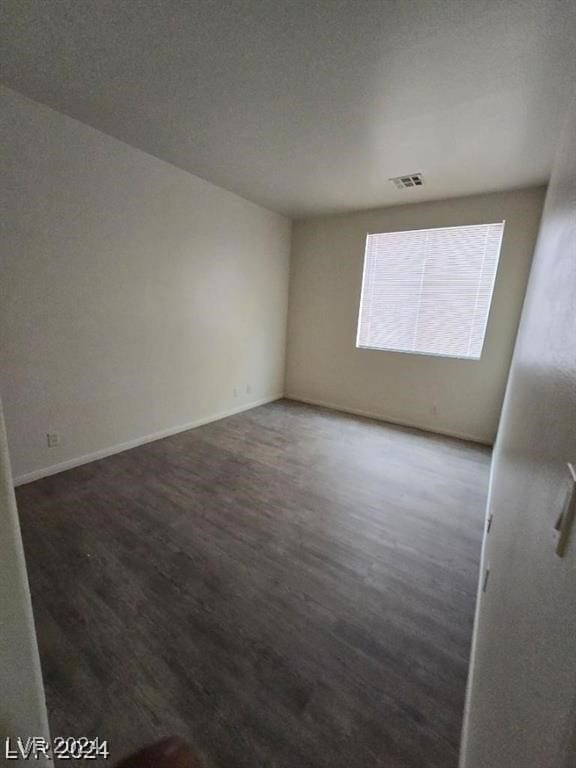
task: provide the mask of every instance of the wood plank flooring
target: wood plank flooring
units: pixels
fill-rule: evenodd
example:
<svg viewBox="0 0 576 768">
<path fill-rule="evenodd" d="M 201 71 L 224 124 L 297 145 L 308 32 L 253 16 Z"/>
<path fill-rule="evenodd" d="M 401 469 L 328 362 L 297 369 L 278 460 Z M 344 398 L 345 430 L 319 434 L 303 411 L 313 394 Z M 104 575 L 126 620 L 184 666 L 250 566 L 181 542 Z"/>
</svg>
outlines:
<svg viewBox="0 0 576 768">
<path fill-rule="evenodd" d="M 486 448 L 286 401 L 281 401 L 21 487 L 17 491 L 53 735 L 97 735 L 110 741 L 111 760 L 172 732 L 187 737 L 215 768 L 456 768 L 490 458 Z"/>
</svg>

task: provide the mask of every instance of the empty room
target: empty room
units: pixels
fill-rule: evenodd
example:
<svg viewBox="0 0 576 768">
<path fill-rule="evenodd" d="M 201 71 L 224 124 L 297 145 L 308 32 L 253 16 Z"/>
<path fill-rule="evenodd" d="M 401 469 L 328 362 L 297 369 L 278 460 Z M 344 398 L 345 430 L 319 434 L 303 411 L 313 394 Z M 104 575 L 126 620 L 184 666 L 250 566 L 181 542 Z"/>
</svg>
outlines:
<svg viewBox="0 0 576 768">
<path fill-rule="evenodd" d="M 576 161 L 576 4 L 561 0 L 4 0 L 0 14 L 0 123 L 2 196 L 0 280 L 0 762 L 154 768 L 573 768 L 576 764 L 576 533 Z"/>
</svg>

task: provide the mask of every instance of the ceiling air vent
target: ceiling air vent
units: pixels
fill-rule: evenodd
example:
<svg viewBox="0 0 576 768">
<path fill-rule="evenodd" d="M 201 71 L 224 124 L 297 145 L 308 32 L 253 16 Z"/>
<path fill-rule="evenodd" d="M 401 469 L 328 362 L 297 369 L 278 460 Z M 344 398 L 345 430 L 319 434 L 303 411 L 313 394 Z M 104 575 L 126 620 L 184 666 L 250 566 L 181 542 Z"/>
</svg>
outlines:
<svg viewBox="0 0 576 768">
<path fill-rule="evenodd" d="M 391 178 L 390 181 L 394 184 L 397 189 L 402 189 L 423 186 L 423 179 L 421 173 L 413 173 L 405 175 Z"/>
</svg>

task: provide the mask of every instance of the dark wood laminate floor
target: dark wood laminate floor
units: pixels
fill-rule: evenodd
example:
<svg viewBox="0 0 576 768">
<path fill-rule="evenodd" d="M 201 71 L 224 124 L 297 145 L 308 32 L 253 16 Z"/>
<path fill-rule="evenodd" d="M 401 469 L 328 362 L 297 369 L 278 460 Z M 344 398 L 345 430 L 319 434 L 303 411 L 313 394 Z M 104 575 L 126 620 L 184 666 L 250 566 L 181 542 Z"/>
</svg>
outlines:
<svg viewBox="0 0 576 768">
<path fill-rule="evenodd" d="M 98 735 L 109 740 L 113 759 L 164 734 L 178 733 L 190 739 L 215 768 L 456 768 L 489 467 L 489 451 L 479 446 L 281 401 L 24 486 L 17 491 L 53 735 Z"/>
</svg>

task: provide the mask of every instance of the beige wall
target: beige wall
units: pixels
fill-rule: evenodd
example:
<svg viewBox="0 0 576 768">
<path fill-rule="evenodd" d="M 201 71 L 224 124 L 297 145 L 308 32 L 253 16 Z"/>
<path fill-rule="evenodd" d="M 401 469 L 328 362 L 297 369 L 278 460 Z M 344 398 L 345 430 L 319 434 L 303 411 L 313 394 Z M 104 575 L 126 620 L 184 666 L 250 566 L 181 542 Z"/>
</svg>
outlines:
<svg viewBox="0 0 576 768">
<path fill-rule="evenodd" d="M 34 477 L 52 467 L 107 452 L 110 448 L 212 418 L 283 394 L 290 235 L 290 221 L 6 89 L 1 91 L 2 244 L 0 271 L 0 383 L 15 476 Z M 59 431 L 62 443 L 57 448 L 47 448 L 46 432 Z"/>
<path fill-rule="evenodd" d="M 401 423 L 490 443 L 494 440 L 544 196 L 543 188 L 477 196 L 298 221 L 293 225 L 293 235 L 286 390 L 288 396 Z M 503 219 L 507 222 L 483 355 L 480 362 L 370 350 L 355 349 L 355 342 L 366 233 L 493 222 Z"/>
<path fill-rule="evenodd" d="M 487 588 L 478 601 L 461 768 L 574 768 L 576 764 L 576 525 L 572 529 L 564 557 L 557 556 L 555 525 L 572 487 L 567 462 L 576 466 L 576 113 L 574 109 L 552 174 L 519 331 L 493 461 L 488 505 L 493 521 L 484 543 L 483 568 L 491 570 Z"/>
<path fill-rule="evenodd" d="M 0 635 L 0 765 L 11 765 L 5 758 L 5 738 L 37 736 L 46 738 L 49 734 L 43 686 L 22 544 L 18 520 L 1 404 L 0 400 Z"/>
</svg>

